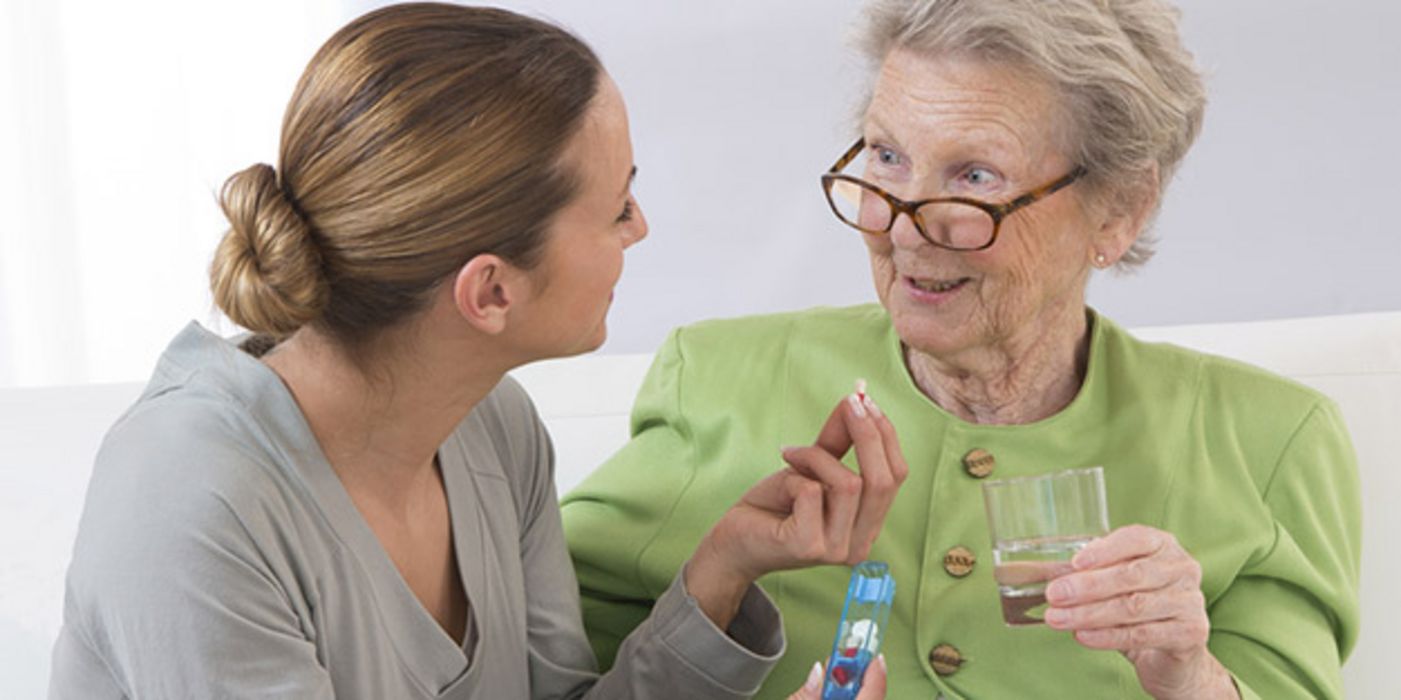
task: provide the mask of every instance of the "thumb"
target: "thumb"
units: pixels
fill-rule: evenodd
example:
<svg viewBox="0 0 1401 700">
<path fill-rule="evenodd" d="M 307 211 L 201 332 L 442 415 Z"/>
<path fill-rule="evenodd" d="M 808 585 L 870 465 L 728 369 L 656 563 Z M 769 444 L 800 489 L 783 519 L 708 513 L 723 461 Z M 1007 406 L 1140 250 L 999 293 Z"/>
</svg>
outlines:
<svg viewBox="0 0 1401 700">
<path fill-rule="evenodd" d="M 861 689 L 856 700 L 883 700 L 886 696 L 886 664 L 883 654 L 877 656 L 874 663 L 869 664 L 863 676 Z"/>
<path fill-rule="evenodd" d="M 803 686 L 790 696 L 788 700 L 820 700 L 821 696 L 824 671 L 822 664 L 819 662 L 815 662 Z"/>
</svg>

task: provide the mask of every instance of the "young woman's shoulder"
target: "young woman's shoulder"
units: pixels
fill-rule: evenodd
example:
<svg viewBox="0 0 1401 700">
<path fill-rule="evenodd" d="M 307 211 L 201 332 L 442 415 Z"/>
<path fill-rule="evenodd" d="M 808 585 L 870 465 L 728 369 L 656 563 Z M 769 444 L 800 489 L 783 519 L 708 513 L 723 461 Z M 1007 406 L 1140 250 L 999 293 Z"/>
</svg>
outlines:
<svg viewBox="0 0 1401 700">
<path fill-rule="evenodd" d="M 278 444 L 246 405 L 197 386 L 183 386 L 160 392 L 147 392 L 108 433 L 99 449 L 88 488 L 72 566 L 77 574 L 85 568 L 142 575 L 163 571 L 172 575 L 213 558 L 233 556 L 258 560 L 265 545 L 278 539 L 295 512 L 304 512 L 305 488 L 299 486 L 288 463 L 299 455 L 316 454 L 314 445 Z"/>
</svg>

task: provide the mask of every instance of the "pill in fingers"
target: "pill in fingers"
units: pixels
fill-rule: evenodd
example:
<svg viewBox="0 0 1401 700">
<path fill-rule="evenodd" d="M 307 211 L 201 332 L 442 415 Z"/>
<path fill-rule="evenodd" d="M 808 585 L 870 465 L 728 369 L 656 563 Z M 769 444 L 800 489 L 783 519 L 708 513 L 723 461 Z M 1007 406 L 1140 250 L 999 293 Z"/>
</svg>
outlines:
<svg viewBox="0 0 1401 700">
<path fill-rule="evenodd" d="M 881 417 L 883 414 L 880 409 L 867 393 L 868 383 L 864 378 L 858 378 L 855 382 L 855 395 L 857 399 L 864 408 L 866 412 L 875 417 Z"/>
</svg>

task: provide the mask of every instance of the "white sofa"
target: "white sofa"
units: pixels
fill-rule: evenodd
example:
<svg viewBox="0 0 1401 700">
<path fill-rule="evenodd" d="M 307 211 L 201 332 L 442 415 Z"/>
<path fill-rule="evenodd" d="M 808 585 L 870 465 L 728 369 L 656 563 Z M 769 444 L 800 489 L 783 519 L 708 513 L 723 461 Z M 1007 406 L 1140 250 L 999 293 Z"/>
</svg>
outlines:
<svg viewBox="0 0 1401 700">
<path fill-rule="evenodd" d="M 1271 369 L 1323 391 L 1341 404 L 1360 458 L 1364 493 L 1363 624 L 1360 641 L 1344 671 L 1349 698 L 1396 697 L 1388 667 L 1401 619 L 1401 597 L 1386 593 L 1401 579 L 1401 554 L 1388 538 L 1401 530 L 1401 311 L 1275 321 L 1139 329 L 1138 335 L 1233 357 Z M 51 645 L 60 623 L 63 579 L 94 453 L 106 429 L 139 392 L 139 384 L 100 385 L 0 390 L 0 624 L 0 698 L 39 698 L 45 693 Z M 564 492 L 626 440 L 628 408 L 651 359 L 644 354 L 582 357 L 536 364 L 515 373 L 531 392 L 553 435 L 559 457 L 558 488 Z"/>
</svg>

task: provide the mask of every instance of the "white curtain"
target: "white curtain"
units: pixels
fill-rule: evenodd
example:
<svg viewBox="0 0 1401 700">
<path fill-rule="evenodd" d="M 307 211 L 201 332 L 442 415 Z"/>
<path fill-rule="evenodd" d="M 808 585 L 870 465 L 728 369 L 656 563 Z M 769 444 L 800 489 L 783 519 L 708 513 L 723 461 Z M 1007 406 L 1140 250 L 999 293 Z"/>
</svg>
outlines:
<svg viewBox="0 0 1401 700">
<path fill-rule="evenodd" d="M 258 160 L 275 163 L 280 116 L 298 75 L 320 42 L 345 20 L 347 10 L 339 0 L 242 0 L 235 2 L 156 0 L 0 0 L 0 273 L 0 387 L 140 379 L 145 376 L 167 340 L 190 318 L 221 326 L 212 309 L 203 272 L 224 224 L 213 198 L 225 176 Z"/>
</svg>

